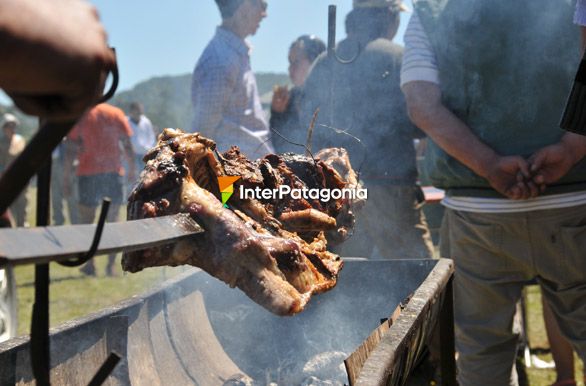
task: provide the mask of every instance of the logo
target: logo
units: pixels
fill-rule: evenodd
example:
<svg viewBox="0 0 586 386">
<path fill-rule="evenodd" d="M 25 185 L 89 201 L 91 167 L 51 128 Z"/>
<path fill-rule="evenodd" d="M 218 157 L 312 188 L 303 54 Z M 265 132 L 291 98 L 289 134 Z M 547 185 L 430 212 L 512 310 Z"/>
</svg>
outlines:
<svg viewBox="0 0 586 386">
<path fill-rule="evenodd" d="M 219 176 L 218 179 L 219 188 L 221 193 L 221 201 L 225 208 L 228 208 L 227 202 L 234 192 L 233 184 L 241 178 L 240 176 Z"/>
</svg>

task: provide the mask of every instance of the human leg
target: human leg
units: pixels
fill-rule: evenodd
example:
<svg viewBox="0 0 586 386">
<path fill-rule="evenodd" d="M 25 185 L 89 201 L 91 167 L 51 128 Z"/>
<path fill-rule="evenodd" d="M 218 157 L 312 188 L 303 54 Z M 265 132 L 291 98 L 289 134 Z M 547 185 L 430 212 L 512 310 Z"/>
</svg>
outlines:
<svg viewBox="0 0 586 386">
<path fill-rule="evenodd" d="M 574 362 L 573 349 L 569 342 L 562 335 L 554 315 L 547 301 L 542 297 L 543 314 L 546 332 L 549 342 L 552 355 L 556 369 L 556 382 L 561 382 L 574 381 Z"/>
<path fill-rule="evenodd" d="M 530 275 L 524 262 L 525 254 L 516 259 L 517 251 L 508 246 L 518 242 L 527 245 L 521 234 L 513 234 L 516 228 L 515 219 L 511 217 L 509 223 L 502 223 L 499 215 L 486 215 L 474 213 L 458 212 L 447 209 L 443 225 L 441 242 L 442 256 L 453 258 L 455 263 L 454 288 L 454 307 L 456 346 L 458 353 L 458 379 L 461 386 L 492 385 L 496 386 L 509 385 L 517 385 L 517 377 L 514 365 L 519 334 L 513 332 L 513 319 L 516 308 L 516 303 L 520 298 L 524 283 Z"/>
<path fill-rule="evenodd" d="M 79 201 L 77 207 L 78 220 L 80 224 L 90 224 L 94 222 L 97 206 L 97 191 L 99 183 L 94 176 L 80 176 L 78 179 L 78 183 Z M 85 265 L 80 268 L 81 272 L 89 276 L 95 276 L 96 274 L 93 259 L 90 259 Z"/>
<path fill-rule="evenodd" d="M 584 256 L 586 249 L 586 205 L 539 212 L 534 213 L 530 223 L 532 238 L 535 242 L 535 247 L 539 254 L 536 258 L 535 264 L 538 272 L 538 281 L 541 286 L 543 296 L 547 302 L 558 325 L 561 335 L 567 339 L 583 361 L 586 357 L 586 274 L 586 260 Z"/>
<path fill-rule="evenodd" d="M 51 179 L 51 195 L 52 213 L 53 225 L 63 225 L 65 221 L 64 213 L 63 196 L 63 169 L 62 162 L 57 158 L 53 160 L 52 164 Z"/>
<path fill-rule="evenodd" d="M 27 210 L 28 200 L 27 196 L 28 188 L 25 188 L 22 193 L 18 196 L 11 206 L 10 208 L 15 221 L 17 227 L 23 227 L 28 226 L 27 215 Z"/>
<path fill-rule="evenodd" d="M 108 212 L 107 221 L 110 222 L 115 222 L 119 221 L 121 204 L 122 204 L 124 195 L 124 181 L 122 177 L 116 174 L 107 174 L 103 176 L 102 182 L 103 190 L 103 195 L 109 197 L 111 200 L 111 204 Z M 115 276 L 114 269 L 116 254 L 110 254 L 108 257 L 108 263 L 106 269 L 106 276 Z"/>
</svg>

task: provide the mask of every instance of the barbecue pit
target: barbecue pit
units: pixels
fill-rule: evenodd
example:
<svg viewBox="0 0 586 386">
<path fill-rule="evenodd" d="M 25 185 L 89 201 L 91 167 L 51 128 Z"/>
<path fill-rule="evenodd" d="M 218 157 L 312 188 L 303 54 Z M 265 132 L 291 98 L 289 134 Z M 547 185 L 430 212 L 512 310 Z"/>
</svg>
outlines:
<svg viewBox="0 0 586 386">
<path fill-rule="evenodd" d="M 110 307 L 92 315 L 66 323 L 51 332 L 51 379 L 54 384 L 87 384 L 111 351 L 120 355 L 122 360 L 106 380 L 107 385 L 167 385 L 171 384 L 226 385 L 240 385 L 242 379 L 252 379 L 255 385 L 327 384 L 348 384 L 343 359 L 348 356 L 408 297 L 403 310 L 370 353 L 353 384 L 361 385 L 404 384 L 436 322 L 450 317 L 450 280 L 453 270 L 451 260 L 379 260 L 347 259 L 336 288 L 315 298 L 304 312 L 292 317 L 279 317 L 271 314 L 245 296 L 202 271 L 191 269 L 148 293 Z M 25 336 L 0 344 L 0 384 L 33 384 L 29 351 L 29 338 Z M 453 338 L 444 329 L 446 371 L 453 371 Z"/>
</svg>

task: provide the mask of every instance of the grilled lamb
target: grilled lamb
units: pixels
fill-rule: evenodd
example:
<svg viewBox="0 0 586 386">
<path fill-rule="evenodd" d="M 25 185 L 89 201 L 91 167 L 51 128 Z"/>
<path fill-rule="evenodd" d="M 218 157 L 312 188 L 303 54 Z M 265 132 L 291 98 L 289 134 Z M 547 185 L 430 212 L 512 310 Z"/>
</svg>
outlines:
<svg viewBox="0 0 586 386">
<path fill-rule="evenodd" d="M 353 227 L 354 217 L 351 212 L 351 202 L 347 198 L 327 201 L 291 197 L 266 199 L 242 198 L 235 194 L 228 200 L 229 208 L 222 204 L 218 176 L 241 176 L 233 185 L 236 192 L 241 188 L 275 189 L 285 184 L 291 188 L 352 188 L 333 167 L 323 160 L 294 155 L 277 156 L 272 154 L 254 162 L 246 159 L 235 146 L 222 155 L 215 153 L 215 142 L 198 134 L 187 134 L 180 130 L 166 129 L 159 137 L 157 146 L 145 156 L 146 165 L 138 184 L 129 197 L 128 216 L 130 220 L 187 212 L 204 228 L 204 232 L 189 239 L 173 244 L 125 254 L 122 263 L 124 271 L 137 272 L 147 267 L 167 265 L 173 266 L 187 264 L 199 267 L 232 287 L 238 287 L 257 303 L 278 315 L 291 315 L 302 311 L 312 294 L 325 291 L 334 287 L 343 262 L 338 256 L 326 250 L 328 238 L 341 242 Z"/>
</svg>

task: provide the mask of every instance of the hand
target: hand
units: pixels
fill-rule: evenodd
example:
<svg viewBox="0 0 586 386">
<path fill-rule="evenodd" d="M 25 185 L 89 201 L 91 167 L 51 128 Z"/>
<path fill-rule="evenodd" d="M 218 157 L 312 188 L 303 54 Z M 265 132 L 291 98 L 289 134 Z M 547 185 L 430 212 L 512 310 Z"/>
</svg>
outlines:
<svg viewBox="0 0 586 386">
<path fill-rule="evenodd" d="M 545 190 L 546 185 L 554 183 L 564 176 L 571 168 L 575 164 L 575 160 L 570 150 L 562 142 L 547 146 L 539 150 L 529 158 L 530 165 L 530 170 L 533 175 L 532 179 L 534 183 L 538 185 L 541 191 Z"/>
<path fill-rule="evenodd" d="M 288 88 L 285 86 L 275 86 L 273 89 L 273 94 L 272 101 L 271 110 L 279 113 L 283 113 L 286 109 L 289 103 L 290 96 Z"/>
<path fill-rule="evenodd" d="M 490 166 L 486 174 L 486 178 L 492 187 L 500 193 L 511 199 L 526 199 L 536 197 L 539 193 L 539 187 L 532 181 L 530 173 L 530 166 L 526 159 L 519 156 L 499 156 Z"/>
<path fill-rule="evenodd" d="M 27 113 L 49 119 L 62 120 L 78 118 L 87 108 L 97 102 L 102 93 L 107 72 L 115 66 L 115 58 L 106 41 L 106 34 L 100 22 L 95 8 L 83 0 L 55 0 L 48 2 L 33 0 L 5 0 L 0 3 L 0 11 L 5 17 L 0 18 L 0 39 L 3 43 L 3 50 L 6 54 L 0 65 L 0 85 L 13 100 L 16 105 Z"/>
</svg>

